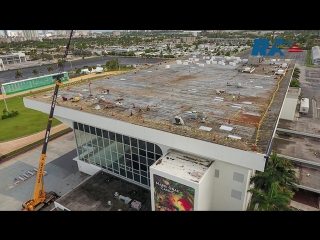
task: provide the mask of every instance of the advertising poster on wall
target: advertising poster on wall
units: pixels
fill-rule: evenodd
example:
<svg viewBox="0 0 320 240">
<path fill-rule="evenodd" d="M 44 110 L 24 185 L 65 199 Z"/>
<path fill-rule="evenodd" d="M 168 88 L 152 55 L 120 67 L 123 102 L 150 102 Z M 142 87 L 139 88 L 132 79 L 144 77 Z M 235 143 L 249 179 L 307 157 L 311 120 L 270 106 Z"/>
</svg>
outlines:
<svg viewBox="0 0 320 240">
<path fill-rule="evenodd" d="M 194 201 L 195 189 L 191 187 L 182 184 L 154 174 L 154 191 L 155 211 L 194 211 Z"/>
</svg>

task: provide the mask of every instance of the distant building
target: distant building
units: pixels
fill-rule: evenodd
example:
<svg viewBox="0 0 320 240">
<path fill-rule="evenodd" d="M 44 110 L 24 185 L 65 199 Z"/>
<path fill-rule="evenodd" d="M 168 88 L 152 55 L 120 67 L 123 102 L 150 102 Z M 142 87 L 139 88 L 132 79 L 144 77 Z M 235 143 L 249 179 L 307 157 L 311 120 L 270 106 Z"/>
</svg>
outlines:
<svg viewBox="0 0 320 240">
<path fill-rule="evenodd" d="M 9 37 L 8 32 L 8 30 L 3 30 L 5 38 L 8 38 Z"/>
<path fill-rule="evenodd" d="M 0 59 L 0 71 L 4 71 L 5 69 L 2 59 Z"/>
<path fill-rule="evenodd" d="M 28 40 L 39 40 L 39 35 L 38 30 L 22 30 L 22 33 L 24 37 Z"/>
<path fill-rule="evenodd" d="M 315 65 L 320 65 L 320 50 L 319 46 L 315 46 L 313 47 L 312 47 L 311 51 L 312 57 L 311 55 L 312 61 L 312 63 Z"/>
<path fill-rule="evenodd" d="M 191 43 L 195 41 L 196 39 L 196 37 L 194 36 L 192 37 L 181 37 L 180 39 L 181 43 Z"/>
<path fill-rule="evenodd" d="M 14 53 L 9 55 L 0 55 L 0 59 L 4 65 L 7 65 L 17 63 L 26 62 L 26 58 L 25 53 L 19 52 L 18 53 Z"/>
<path fill-rule="evenodd" d="M 113 31 L 112 34 L 114 37 L 119 37 L 121 35 L 120 32 L 121 31 Z"/>
<path fill-rule="evenodd" d="M 59 37 L 63 36 L 66 36 L 67 34 L 67 30 L 54 30 L 54 35 L 57 36 L 61 36 Z"/>
<path fill-rule="evenodd" d="M 4 38 L 0 39 L 0 43 L 11 43 L 12 42 L 12 38 L 8 37 L 10 38 Z"/>
</svg>

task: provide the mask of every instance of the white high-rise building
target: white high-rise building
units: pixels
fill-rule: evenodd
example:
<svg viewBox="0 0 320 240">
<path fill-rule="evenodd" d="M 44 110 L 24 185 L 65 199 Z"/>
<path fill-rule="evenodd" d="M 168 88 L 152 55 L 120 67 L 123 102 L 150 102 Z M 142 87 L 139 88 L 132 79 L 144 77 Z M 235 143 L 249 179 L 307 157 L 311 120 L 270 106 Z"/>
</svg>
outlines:
<svg viewBox="0 0 320 240">
<path fill-rule="evenodd" d="M 8 30 L 3 30 L 5 38 L 8 38 L 9 37 L 8 32 Z"/>
<path fill-rule="evenodd" d="M 29 40 L 31 40 L 39 38 L 39 35 L 38 30 L 22 30 L 23 36 Z"/>
<path fill-rule="evenodd" d="M 67 35 L 67 31 L 69 30 L 54 30 L 54 35 L 57 36 L 61 36 L 59 37 L 63 36 L 66 36 Z"/>
</svg>

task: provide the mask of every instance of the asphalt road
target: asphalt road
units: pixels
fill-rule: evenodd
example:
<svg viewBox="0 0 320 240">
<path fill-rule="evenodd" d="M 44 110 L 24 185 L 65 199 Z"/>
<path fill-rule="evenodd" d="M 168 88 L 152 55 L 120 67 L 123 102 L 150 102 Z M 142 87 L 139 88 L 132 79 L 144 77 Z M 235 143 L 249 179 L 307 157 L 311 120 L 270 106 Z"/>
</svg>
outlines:
<svg viewBox="0 0 320 240">
<path fill-rule="evenodd" d="M 69 71 L 73 70 L 77 68 L 82 68 L 85 66 L 95 66 L 98 64 L 105 65 L 107 61 L 118 58 L 121 66 L 137 64 L 143 65 L 147 63 L 148 64 L 154 64 L 160 62 L 166 61 L 166 59 L 156 58 L 145 58 L 127 57 L 109 56 L 104 57 L 89 58 L 82 60 L 82 59 L 69 62 L 70 61 L 66 62 L 63 71 Z M 41 76 L 49 74 L 58 73 L 59 71 L 56 63 L 46 64 L 39 66 L 38 61 L 34 61 L 34 66 L 20 69 L 24 77 L 19 79 L 18 80 L 22 80 L 30 78 L 39 77 L 34 75 L 33 70 L 37 68 L 39 72 L 39 76 Z M 0 71 L 0 84 L 5 83 L 12 81 L 17 81 L 15 77 L 15 72 L 16 74 L 17 69 L 11 69 L 13 70 Z M 48 66 L 52 66 L 54 70 L 49 73 L 47 69 Z"/>
</svg>

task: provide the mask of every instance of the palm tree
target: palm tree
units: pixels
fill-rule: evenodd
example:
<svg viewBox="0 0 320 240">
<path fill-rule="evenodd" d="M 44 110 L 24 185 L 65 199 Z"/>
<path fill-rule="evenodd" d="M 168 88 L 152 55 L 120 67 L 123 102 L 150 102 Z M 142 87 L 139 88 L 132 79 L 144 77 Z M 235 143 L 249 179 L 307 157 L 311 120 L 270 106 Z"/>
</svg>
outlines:
<svg viewBox="0 0 320 240">
<path fill-rule="evenodd" d="M 258 211 L 293 211 L 293 209 L 290 205 L 291 199 L 295 193 L 285 188 L 280 186 L 279 182 L 273 182 L 268 192 L 264 192 L 263 190 L 259 189 L 250 189 L 249 192 L 253 193 L 251 203 L 252 203 L 251 207 L 255 206 L 255 210 Z"/>
<path fill-rule="evenodd" d="M 60 71 L 62 71 L 64 67 L 64 65 L 62 59 L 58 59 L 57 64 L 58 67 Z"/>
<path fill-rule="evenodd" d="M 39 75 L 39 73 L 38 69 L 35 69 L 32 71 L 34 75 Z"/>
<path fill-rule="evenodd" d="M 21 71 L 19 70 L 17 70 L 15 74 L 15 78 L 18 79 L 23 77 L 23 75 Z"/>
<path fill-rule="evenodd" d="M 53 67 L 52 66 L 48 66 L 47 69 L 48 73 L 49 72 L 53 71 Z"/>
<path fill-rule="evenodd" d="M 272 168 L 273 172 L 272 172 L 276 177 L 281 187 L 289 187 L 289 188 L 297 191 L 298 189 L 297 185 L 299 184 L 298 178 L 296 177 L 296 173 L 292 164 L 290 160 L 283 158 L 285 157 L 280 157 L 274 152 L 273 152 L 270 159 L 273 167 Z"/>
<path fill-rule="evenodd" d="M 259 172 L 254 176 L 250 180 L 250 184 L 254 184 L 255 188 L 260 189 L 263 191 L 268 192 L 273 182 L 278 182 L 281 187 L 291 188 L 294 190 L 298 190 L 297 186 L 299 183 L 298 179 L 297 179 L 295 171 L 293 170 L 294 166 L 291 164 L 290 160 L 285 159 L 284 157 L 279 157 L 274 151 L 270 157 L 268 165 L 264 172 Z"/>
<path fill-rule="evenodd" d="M 268 190 L 271 186 L 274 181 L 273 177 L 267 169 L 263 172 L 259 172 L 254 175 L 256 176 L 251 177 L 250 182 L 250 184 L 254 184 L 254 188 L 257 189 L 264 191 L 268 191 Z"/>
</svg>

